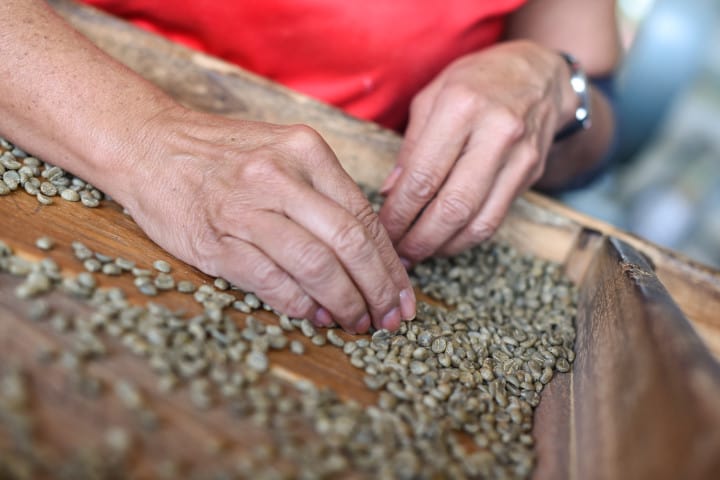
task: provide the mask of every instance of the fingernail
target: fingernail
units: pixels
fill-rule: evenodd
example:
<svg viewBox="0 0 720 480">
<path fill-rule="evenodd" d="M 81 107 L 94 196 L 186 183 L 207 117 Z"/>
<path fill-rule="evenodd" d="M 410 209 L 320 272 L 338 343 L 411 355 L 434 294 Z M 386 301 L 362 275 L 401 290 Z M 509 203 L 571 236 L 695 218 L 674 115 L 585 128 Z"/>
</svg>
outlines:
<svg viewBox="0 0 720 480">
<path fill-rule="evenodd" d="M 322 326 L 324 327 L 328 327 L 334 323 L 334 321 L 332 317 L 328 311 L 322 307 L 317 309 L 315 316 L 315 321 L 316 325 Z"/>
<path fill-rule="evenodd" d="M 396 182 L 402 171 L 402 167 L 396 166 L 388 176 L 383 183 L 379 191 L 383 195 L 387 194 L 392 188 Z"/>
<path fill-rule="evenodd" d="M 411 261 L 403 257 L 400 257 L 400 260 L 402 264 L 406 269 L 410 269 L 412 266 L 413 265 Z"/>
<path fill-rule="evenodd" d="M 416 298 L 414 292 L 412 288 L 408 288 L 401 291 L 399 295 L 400 299 L 400 307 L 403 319 L 408 321 L 414 319 L 416 315 Z"/>
<path fill-rule="evenodd" d="M 358 333 L 363 333 L 367 332 L 370 327 L 371 321 L 370 317 L 368 313 L 365 313 L 357 323 L 356 322 L 355 328 L 355 332 Z"/>
<path fill-rule="evenodd" d="M 381 326 L 385 329 L 390 331 L 394 331 L 398 329 L 400 325 L 401 321 L 401 313 L 398 307 L 395 307 L 387 313 L 383 318 L 381 322 Z"/>
</svg>

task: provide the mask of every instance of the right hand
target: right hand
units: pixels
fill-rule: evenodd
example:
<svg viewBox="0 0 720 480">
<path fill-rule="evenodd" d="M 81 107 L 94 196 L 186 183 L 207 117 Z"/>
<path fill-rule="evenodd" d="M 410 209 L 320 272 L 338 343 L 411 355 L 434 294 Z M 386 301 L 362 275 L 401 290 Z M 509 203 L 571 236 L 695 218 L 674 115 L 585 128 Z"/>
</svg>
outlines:
<svg viewBox="0 0 720 480">
<path fill-rule="evenodd" d="M 412 319 L 415 314 L 415 297 L 406 272 L 369 203 L 319 134 L 307 126 L 283 126 L 229 119 L 176 108 L 160 113 L 145 127 L 138 147 L 123 155 L 133 181 L 112 184 L 108 190 L 126 209 L 150 238 L 177 257 L 211 275 L 222 276 L 244 290 L 253 291 L 267 303 L 290 316 L 307 318 L 324 327 L 335 321 L 350 332 L 365 333 L 372 323 L 377 328 L 398 329 L 401 319 Z"/>
</svg>

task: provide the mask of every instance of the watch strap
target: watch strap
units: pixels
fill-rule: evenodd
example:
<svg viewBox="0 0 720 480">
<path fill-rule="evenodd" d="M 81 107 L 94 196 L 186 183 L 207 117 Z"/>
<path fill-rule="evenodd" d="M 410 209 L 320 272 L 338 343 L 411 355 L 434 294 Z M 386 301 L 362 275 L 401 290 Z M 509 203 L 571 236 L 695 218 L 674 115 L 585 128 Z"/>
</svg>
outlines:
<svg viewBox="0 0 720 480">
<path fill-rule="evenodd" d="M 586 74 L 575 57 L 565 52 L 558 52 L 568 65 L 571 73 L 570 83 L 579 100 L 580 104 L 575 112 L 574 119 L 567 125 L 560 130 L 554 137 L 554 141 L 560 141 L 582 130 L 590 128 L 591 124 L 591 110 L 590 83 Z"/>
</svg>

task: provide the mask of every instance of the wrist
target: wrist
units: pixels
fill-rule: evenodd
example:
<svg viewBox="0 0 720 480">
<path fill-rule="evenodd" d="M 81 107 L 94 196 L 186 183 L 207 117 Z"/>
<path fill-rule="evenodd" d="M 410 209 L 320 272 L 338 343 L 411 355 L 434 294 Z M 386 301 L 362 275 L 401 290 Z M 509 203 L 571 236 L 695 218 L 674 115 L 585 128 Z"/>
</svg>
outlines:
<svg viewBox="0 0 720 480">
<path fill-rule="evenodd" d="M 582 130 L 590 128 L 591 122 L 591 110 L 590 83 L 584 71 L 577 60 L 571 55 L 561 52 L 556 52 L 564 67 L 560 82 L 561 88 L 561 103 L 559 119 L 555 137 L 556 141 L 564 139 Z"/>
<path fill-rule="evenodd" d="M 111 126 L 104 125 L 99 129 L 95 129 L 95 133 L 84 146 L 82 156 L 88 180 L 129 210 L 133 211 L 136 203 L 141 201 L 141 194 L 157 175 L 153 172 L 159 165 L 163 147 L 171 130 L 168 126 L 173 123 L 172 119 L 184 114 L 185 108 L 168 98 L 146 104 L 141 108 L 125 111 L 122 115 L 115 117 Z"/>
</svg>

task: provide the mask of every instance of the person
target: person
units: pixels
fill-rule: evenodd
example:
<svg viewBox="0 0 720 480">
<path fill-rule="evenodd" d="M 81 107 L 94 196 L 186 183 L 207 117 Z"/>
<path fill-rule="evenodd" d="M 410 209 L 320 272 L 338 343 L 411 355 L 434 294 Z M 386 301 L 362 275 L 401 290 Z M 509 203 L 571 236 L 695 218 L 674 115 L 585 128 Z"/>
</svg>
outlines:
<svg viewBox="0 0 720 480">
<path fill-rule="evenodd" d="M 138 0 L 87 0 L 141 24 L 227 58 L 347 109 L 351 113 L 406 130 L 397 164 L 381 189 L 388 197 L 378 217 L 323 139 L 307 125 L 286 126 L 232 119 L 189 110 L 99 50 L 70 27 L 41 0 L 4 0 L 0 5 L 0 74 L 0 134 L 23 148 L 90 181 L 121 203 L 151 239 L 181 260 L 257 294 L 274 307 L 292 316 L 312 318 L 319 326 L 336 322 L 350 332 L 366 332 L 371 326 L 393 330 L 415 316 L 415 297 L 405 268 L 432 255 L 451 255 L 492 236 L 515 197 L 530 187 L 559 188 L 598 165 L 613 135 L 612 113 L 607 98 L 597 89 L 587 98 L 571 83 L 581 78 L 576 64 L 557 52 L 571 53 L 590 76 L 606 76 L 613 71 L 620 55 L 612 0 L 488 0 L 335 2 L 328 0 L 225 2 Z M 592 108 L 592 125 L 556 140 L 557 133 L 579 123 L 579 112 Z"/>
</svg>

